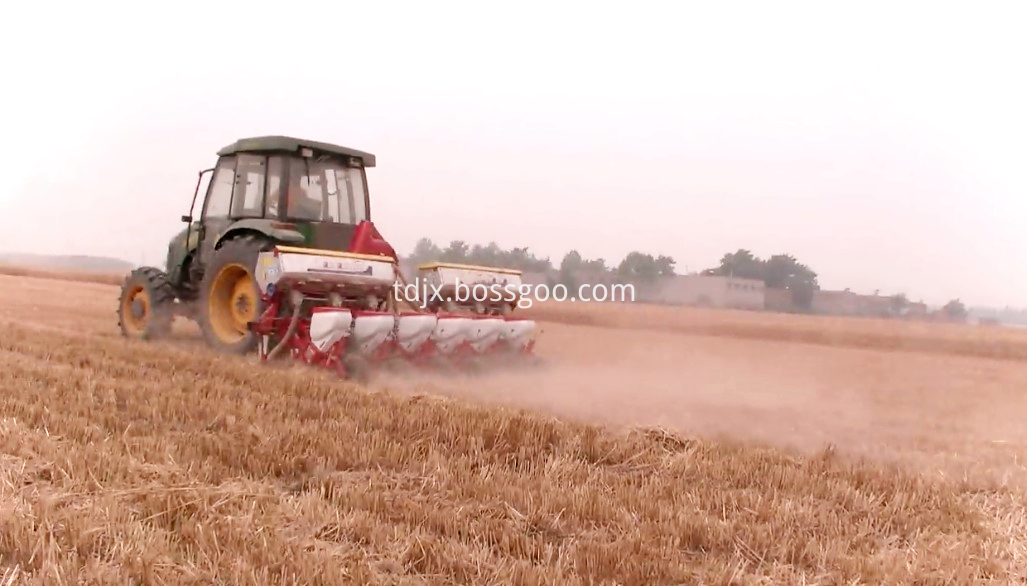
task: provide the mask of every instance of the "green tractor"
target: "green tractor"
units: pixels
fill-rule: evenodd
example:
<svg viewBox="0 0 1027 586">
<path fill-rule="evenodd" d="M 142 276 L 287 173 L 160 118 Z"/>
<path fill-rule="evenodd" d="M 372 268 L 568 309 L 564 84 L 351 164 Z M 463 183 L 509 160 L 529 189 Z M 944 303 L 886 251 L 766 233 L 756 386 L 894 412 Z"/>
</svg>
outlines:
<svg viewBox="0 0 1027 586">
<path fill-rule="evenodd" d="M 375 166 L 375 155 L 336 145 L 282 136 L 242 138 L 218 151 L 216 165 L 199 173 L 189 214 L 181 217 L 186 227 L 169 241 L 165 271 L 154 267 L 137 268 L 125 279 L 118 308 L 119 326 L 124 336 L 141 339 L 157 339 L 169 335 L 174 316 L 183 316 L 198 322 L 209 346 L 233 354 L 245 354 L 257 348 L 258 338 L 249 325 L 261 315 L 264 305 L 253 274 L 259 254 L 278 245 L 370 255 L 393 261 L 397 254 L 370 222 L 370 204 L 365 169 Z M 211 174 L 198 219 L 193 216 L 204 175 Z"/>
</svg>

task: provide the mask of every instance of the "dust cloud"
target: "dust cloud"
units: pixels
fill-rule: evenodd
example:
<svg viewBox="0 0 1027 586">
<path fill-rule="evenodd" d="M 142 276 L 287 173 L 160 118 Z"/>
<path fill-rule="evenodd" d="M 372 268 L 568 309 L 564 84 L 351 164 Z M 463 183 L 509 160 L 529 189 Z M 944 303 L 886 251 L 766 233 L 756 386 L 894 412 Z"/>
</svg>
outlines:
<svg viewBox="0 0 1027 586">
<path fill-rule="evenodd" d="M 381 373 L 371 384 L 372 388 L 406 394 L 440 395 L 485 404 L 541 411 L 561 418 L 616 427 L 659 426 L 680 434 L 720 440 L 750 442 L 805 453 L 831 448 L 854 455 L 914 464 L 940 474 L 995 473 L 1006 479 L 1013 473 L 1027 477 L 1027 470 L 1015 463 L 1027 456 L 1027 433 L 1020 423 L 1027 414 L 1027 400 L 1013 390 L 1027 388 L 1027 367 L 1017 362 L 903 352 L 869 350 L 650 331 L 555 324 L 548 324 L 538 350 L 547 363 L 537 370 L 472 374 Z"/>
<path fill-rule="evenodd" d="M 382 373 L 372 386 L 410 394 L 427 393 L 511 407 L 544 411 L 562 418 L 621 427 L 660 426 L 682 434 L 765 442 L 796 449 L 817 450 L 838 439 L 839 424 L 856 429 L 866 426 L 869 414 L 857 397 L 831 391 L 828 379 L 779 359 L 782 353 L 799 357 L 806 349 L 773 343 L 739 355 L 737 350 L 745 348 L 745 342 L 676 334 L 547 324 L 547 336 L 539 351 L 546 361 L 540 368 L 475 374 Z M 834 418 L 833 433 L 826 432 L 822 421 Z"/>
</svg>

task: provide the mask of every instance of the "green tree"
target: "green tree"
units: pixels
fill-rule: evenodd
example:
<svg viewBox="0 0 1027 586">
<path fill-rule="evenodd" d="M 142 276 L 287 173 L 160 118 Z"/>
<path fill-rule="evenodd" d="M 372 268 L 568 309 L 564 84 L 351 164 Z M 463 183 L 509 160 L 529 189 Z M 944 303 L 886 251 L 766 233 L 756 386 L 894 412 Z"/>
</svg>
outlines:
<svg viewBox="0 0 1027 586">
<path fill-rule="evenodd" d="M 544 273 L 549 271 L 553 268 L 549 258 L 537 258 L 534 254 L 530 253 L 528 247 L 516 247 L 504 254 L 505 262 L 503 266 L 518 269 L 523 271 Z"/>
<path fill-rule="evenodd" d="M 578 286 L 577 276 L 584 263 L 579 251 L 571 250 L 564 257 L 560 264 L 558 280 L 570 290 L 576 290 Z"/>
<path fill-rule="evenodd" d="M 430 238 L 422 237 L 417 242 L 412 253 L 409 258 L 414 264 L 419 264 L 439 259 L 442 255 L 442 251 Z"/>
<path fill-rule="evenodd" d="M 654 283 L 660 276 L 660 268 L 652 255 L 643 253 L 638 251 L 632 251 L 621 261 L 616 270 L 619 277 L 629 282 Z"/>
<path fill-rule="evenodd" d="M 946 304 L 942 309 L 942 313 L 949 319 L 956 321 L 965 321 L 969 315 L 964 304 L 958 299 L 953 299 Z"/>
<path fill-rule="evenodd" d="M 791 293 L 792 301 L 796 308 L 807 310 L 811 309 L 814 296 L 819 287 L 816 273 L 803 263 L 798 262 L 796 258 L 788 254 L 779 254 L 771 256 L 764 264 L 764 281 L 767 287 L 787 289 Z"/>
<path fill-rule="evenodd" d="M 763 281 L 768 288 L 787 289 L 791 295 L 793 305 L 800 310 L 811 310 L 814 293 L 819 289 L 817 273 L 790 254 L 775 254 L 765 261 L 746 249 L 739 249 L 732 253 L 727 253 L 722 257 L 718 266 L 702 271 L 703 275 L 729 276 Z"/>
<path fill-rule="evenodd" d="M 470 249 L 467 243 L 461 240 L 453 240 L 441 254 L 441 260 L 447 262 L 460 263 L 468 261 L 468 256 Z"/>
<path fill-rule="evenodd" d="M 607 267 L 605 259 L 601 258 L 583 261 L 583 269 L 592 273 L 596 273 L 603 274 L 608 272 L 611 270 Z"/>
<path fill-rule="evenodd" d="M 576 250 L 569 251 L 563 258 L 558 268 L 554 268 L 548 257 L 540 258 L 531 253 L 527 247 L 516 247 L 506 250 L 493 241 L 484 246 L 477 244 L 471 245 L 461 240 L 454 240 L 443 249 L 428 238 L 421 238 L 417 242 L 413 251 L 407 260 L 418 264 L 435 260 L 458 263 L 465 263 L 517 269 L 527 272 L 544 273 L 565 284 L 575 284 L 584 272 L 591 279 L 615 276 L 635 282 L 652 282 L 657 279 L 674 275 L 676 260 L 666 255 L 655 256 L 637 251 L 630 252 L 615 268 L 610 268 L 604 258 L 586 259 Z"/>
<path fill-rule="evenodd" d="M 561 262 L 560 269 L 561 272 L 575 272 L 579 270 L 584 266 L 584 262 L 579 252 L 575 250 L 570 250 L 564 257 Z"/>
<path fill-rule="evenodd" d="M 507 252 L 501 249 L 496 242 L 491 242 L 486 246 L 474 245 L 468 254 L 467 261 L 472 264 L 476 264 L 488 266 L 496 266 L 503 265 L 508 261 L 507 257 Z"/>
<path fill-rule="evenodd" d="M 671 256 L 660 255 L 655 258 L 655 263 L 658 273 L 661 278 L 671 277 L 675 275 L 675 266 L 676 262 Z"/>
<path fill-rule="evenodd" d="M 764 280 L 765 262 L 753 255 L 751 251 L 744 249 L 739 249 L 735 252 L 726 254 L 722 257 L 718 266 L 702 273 L 707 275 L 730 276 L 741 278 Z"/>
<path fill-rule="evenodd" d="M 896 294 L 890 297 L 890 305 L 891 313 L 895 315 L 900 315 L 904 314 L 909 304 L 909 302 L 905 294 Z"/>
</svg>

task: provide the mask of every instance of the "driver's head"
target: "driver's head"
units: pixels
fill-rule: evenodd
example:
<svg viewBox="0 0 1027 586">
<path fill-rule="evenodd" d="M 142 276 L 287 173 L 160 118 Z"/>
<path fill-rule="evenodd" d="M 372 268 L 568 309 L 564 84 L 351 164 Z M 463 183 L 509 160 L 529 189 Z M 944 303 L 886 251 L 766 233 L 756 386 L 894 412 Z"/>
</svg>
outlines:
<svg viewBox="0 0 1027 586">
<path fill-rule="evenodd" d="M 288 203 L 289 215 L 295 217 L 304 219 L 315 220 L 320 219 L 321 213 L 321 209 L 320 202 L 308 197 L 306 191 L 298 185 L 290 186 L 288 193 Z"/>
</svg>

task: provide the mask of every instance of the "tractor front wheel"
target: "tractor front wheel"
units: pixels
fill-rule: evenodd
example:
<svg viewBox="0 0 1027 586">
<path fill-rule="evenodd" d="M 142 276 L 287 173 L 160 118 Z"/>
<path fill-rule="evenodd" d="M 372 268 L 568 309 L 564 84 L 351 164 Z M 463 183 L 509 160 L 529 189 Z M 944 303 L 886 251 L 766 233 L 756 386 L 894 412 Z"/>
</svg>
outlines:
<svg viewBox="0 0 1027 586">
<path fill-rule="evenodd" d="M 154 267 L 140 267 L 130 273 L 123 284 L 119 300 L 118 315 L 119 327 L 123 336 L 137 339 L 150 340 L 162 338 L 170 334 L 174 313 L 175 292 L 164 272 Z"/>
<path fill-rule="evenodd" d="M 208 344 L 219 351 L 234 354 L 245 354 L 255 350 L 259 342 L 258 336 L 249 330 L 248 323 L 258 318 L 265 309 L 254 277 L 254 273 L 259 253 L 270 248 L 271 242 L 251 236 L 244 236 L 226 242 L 216 251 L 205 271 L 201 284 L 198 305 L 201 329 Z"/>
</svg>

